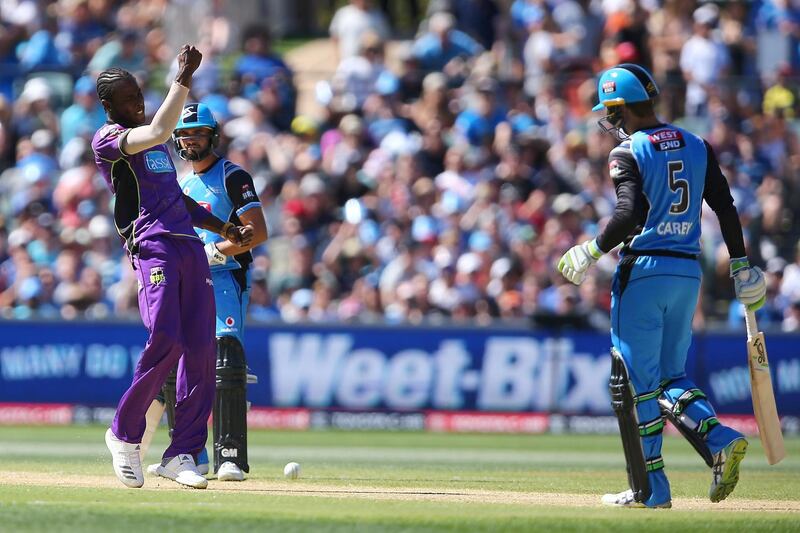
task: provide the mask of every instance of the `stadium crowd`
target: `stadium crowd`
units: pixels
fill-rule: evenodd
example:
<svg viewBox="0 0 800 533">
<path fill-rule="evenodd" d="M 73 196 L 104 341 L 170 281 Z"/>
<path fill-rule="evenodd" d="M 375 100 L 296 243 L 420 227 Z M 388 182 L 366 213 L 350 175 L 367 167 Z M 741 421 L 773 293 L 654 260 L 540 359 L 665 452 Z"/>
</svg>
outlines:
<svg viewBox="0 0 800 533">
<path fill-rule="evenodd" d="M 745 227 L 751 259 L 767 271 L 768 303 L 759 315 L 763 326 L 800 332 L 800 150 L 796 75 L 800 70 L 800 9 L 785 0 L 698 2 L 691 0 L 429 0 L 415 39 L 397 43 L 386 15 L 368 0 L 339 1 L 329 27 L 339 62 L 333 78 L 315 87 L 321 115 L 295 114 L 297 95 L 292 69 L 273 51 L 271 37 L 263 26 L 200 33 L 204 61 L 193 82 L 192 98 L 210 105 L 221 125 L 221 152 L 253 174 L 272 236 L 255 254 L 249 318 L 258 321 L 464 322 L 521 321 L 607 328 L 613 253 L 578 288 L 564 281 L 553 266 L 565 249 L 597 233 L 611 213 L 616 200 L 605 160 L 615 141 L 601 132 L 590 109 L 596 99 L 596 72 L 620 62 L 637 62 L 651 69 L 661 87 L 659 115 L 708 138 L 729 181 Z M 97 172 L 88 141 L 105 118 L 95 92 L 95 75 L 115 65 L 132 71 L 145 89 L 146 109 L 151 115 L 160 103 L 175 51 L 166 44 L 165 0 L 1 0 L 0 17 L 0 313 L 7 318 L 136 318 L 136 282 L 111 220 L 111 197 Z M 740 306 L 735 304 L 726 254 L 715 218 L 703 211 L 704 284 L 695 324 L 741 326 Z M 218 18 L 205 27 L 217 28 L 226 21 Z"/>
</svg>

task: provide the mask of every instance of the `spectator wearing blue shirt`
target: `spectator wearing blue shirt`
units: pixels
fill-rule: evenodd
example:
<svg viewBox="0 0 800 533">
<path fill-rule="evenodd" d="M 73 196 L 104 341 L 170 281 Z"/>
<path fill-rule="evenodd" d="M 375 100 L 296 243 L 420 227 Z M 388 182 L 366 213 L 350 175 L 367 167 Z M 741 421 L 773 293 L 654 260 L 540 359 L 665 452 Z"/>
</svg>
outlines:
<svg viewBox="0 0 800 533">
<path fill-rule="evenodd" d="M 291 118 L 294 114 L 296 99 L 296 92 L 293 82 L 293 74 L 291 70 L 281 58 L 271 50 L 271 38 L 268 30 L 262 26 L 253 26 L 246 29 L 242 42 L 243 54 L 237 62 L 234 69 L 236 76 L 240 81 L 245 95 L 253 95 L 266 85 L 275 89 L 277 93 L 281 109 Z"/>
<path fill-rule="evenodd" d="M 496 104 L 496 94 L 498 90 L 498 83 L 493 78 L 484 78 L 476 84 L 476 103 L 457 116 L 454 127 L 458 135 L 463 136 L 472 146 L 489 146 L 493 142 L 496 127 L 506 120 L 505 112 Z"/>
<path fill-rule="evenodd" d="M 106 119 L 104 111 L 96 97 L 94 80 L 87 76 L 83 76 L 76 81 L 73 92 L 73 104 L 66 108 L 61 115 L 60 119 L 61 131 L 61 145 L 64 146 L 75 137 L 86 136 L 90 139 L 94 133 L 102 126 Z"/>
<path fill-rule="evenodd" d="M 483 47 L 465 33 L 455 29 L 455 19 L 451 13 L 439 12 L 431 16 L 429 26 L 429 32 L 418 39 L 414 44 L 414 55 L 418 58 L 421 68 L 426 71 L 444 71 L 446 66 L 452 61 L 459 58 L 465 60 L 471 59 L 483 51 Z"/>
<path fill-rule="evenodd" d="M 92 57 L 87 68 L 90 72 L 98 73 L 112 67 L 118 67 L 133 73 L 138 73 L 145 69 L 145 57 L 140 48 L 141 39 L 138 33 L 132 30 L 128 30 L 120 33 L 117 37 L 110 40 L 98 48 L 98 49 Z"/>
<path fill-rule="evenodd" d="M 454 0 L 452 4 L 454 14 L 458 23 L 458 27 L 477 40 L 484 49 L 491 49 L 496 40 L 497 27 L 500 16 L 500 11 L 495 0 Z"/>
<path fill-rule="evenodd" d="M 109 32 L 110 28 L 106 27 L 103 23 L 96 19 L 90 8 L 87 0 L 79 0 L 65 6 L 65 12 L 59 18 L 59 32 L 57 38 L 57 46 L 70 53 L 72 65 L 82 68 L 87 64 L 90 58 L 89 51 L 97 47 L 89 45 L 91 41 L 101 41 Z"/>
</svg>

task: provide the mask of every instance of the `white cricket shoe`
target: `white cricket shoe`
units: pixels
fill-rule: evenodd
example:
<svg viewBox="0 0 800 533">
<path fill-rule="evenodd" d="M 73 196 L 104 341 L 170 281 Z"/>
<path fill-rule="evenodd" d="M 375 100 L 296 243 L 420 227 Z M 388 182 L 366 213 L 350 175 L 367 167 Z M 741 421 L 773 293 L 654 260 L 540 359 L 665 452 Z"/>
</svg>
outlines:
<svg viewBox="0 0 800 533">
<path fill-rule="evenodd" d="M 605 505 L 618 507 L 637 508 L 671 508 L 671 501 L 670 501 L 650 507 L 641 502 L 637 502 L 634 498 L 633 491 L 629 489 L 628 490 L 614 494 L 606 494 L 601 498 L 601 502 Z"/>
<path fill-rule="evenodd" d="M 197 470 L 200 475 L 204 476 L 209 473 L 209 465 L 207 452 L 203 449 L 199 455 L 196 465 Z M 162 463 L 155 463 L 147 466 L 146 472 L 150 475 L 157 476 L 159 475 L 158 470 Z"/>
<path fill-rule="evenodd" d="M 217 477 L 219 481 L 244 481 L 244 472 L 234 463 L 229 461 L 221 464 L 217 473 Z"/>
<path fill-rule="evenodd" d="M 180 484 L 193 488 L 204 489 L 207 487 L 208 483 L 207 479 L 201 475 L 198 471 L 193 458 L 191 454 L 184 453 L 174 457 L 165 465 L 158 465 L 156 469 L 157 475 L 173 480 Z"/>
<path fill-rule="evenodd" d="M 140 444 L 127 443 L 118 439 L 109 427 L 105 434 L 105 442 L 112 455 L 112 460 L 115 473 L 119 480 L 128 487 L 135 488 L 143 487 L 144 481 L 140 457 Z"/>
<path fill-rule="evenodd" d="M 712 482 L 709 491 L 709 497 L 711 501 L 715 503 L 722 501 L 734 490 L 739 478 L 739 463 L 743 460 L 747 450 L 748 442 L 743 438 L 738 438 L 713 456 L 712 477 Z"/>
</svg>

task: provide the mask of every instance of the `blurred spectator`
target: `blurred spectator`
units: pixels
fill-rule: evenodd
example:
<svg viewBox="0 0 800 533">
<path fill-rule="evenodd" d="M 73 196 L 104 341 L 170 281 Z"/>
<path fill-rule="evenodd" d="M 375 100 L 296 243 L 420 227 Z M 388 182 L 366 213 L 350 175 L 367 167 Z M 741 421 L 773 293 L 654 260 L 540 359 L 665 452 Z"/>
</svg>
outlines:
<svg viewBox="0 0 800 533">
<path fill-rule="evenodd" d="M 693 36 L 685 43 L 681 51 L 680 65 L 687 83 L 686 102 L 686 114 L 690 116 L 705 116 L 708 112 L 709 95 L 719 90 L 717 85 L 720 78 L 725 72 L 729 64 L 729 56 L 727 50 L 714 33 L 719 17 L 719 10 L 715 4 L 707 3 L 696 9 L 693 14 L 694 26 Z"/>
<path fill-rule="evenodd" d="M 145 69 L 145 57 L 141 50 L 141 37 L 135 30 L 124 30 L 117 37 L 110 40 L 98 48 L 90 60 L 87 69 L 91 72 L 96 74 L 112 67 L 122 68 L 132 73 L 137 73 Z"/>
<path fill-rule="evenodd" d="M 329 30 L 331 37 L 338 48 L 339 60 L 341 61 L 358 53 L 363 34 L 369 31 L 373 32 L 382 40 L 388 39 L 390 35 L 390 29 L 383 14 L 372 6 L 371 0 L 350 0 L 349 4 L 338 9 L 332 19 Z"/>
<path fill-rule="evenodd" d="M 356 109 L 360 109 L 369 95 L 374 93 L 377 81 L 382 73 L 387 72 L 384 63 L 384 44 L 376 32 L 366 31 L 361 37 L 357 54 L 344 58 L 339 64 L 333 79 L 332 84 L 341 92 L 353 98 Z"/>
<path fill-rule="evenodd" d="M 490 146 L 494 138 L 495 130 L 500 123 L 505 121 L 505 111 L 497 104 L 498 83 L 492 78 L 485 78 L 478 81 L 475 86 L 475 92 L 473 101 L 466 110 L 459 114 L 455 121 L 454 129 L 456 133 L 473 146 Z"/>
<path fill-rule="evenodd" d="M 463 62 L 481 53 L 483 49 L 475 40 L 455 28 L 455 19 L 452 14 L 445 12 L 434 13 L 430 20 L 428 33 L 420 37 L 414 44 L 414 53 L 418 60 L 422 69 L 426 71 L 442 71 L 451 76 L 461 72 Z"/>
<path fill-rule="evenodd" d="M 596 234 L 608 219 L 616 200 L 605 157 L 615 144 L 596 127 L 594 72 L 622 61 L 652 63 L 664 118 L 707 136 L 728 179 L 744 225 L 752 259 L 766 268 L 769 301 L 758 317 L 767 326 L 796 330 L 800 321 L 800 184 L 800 143 L 797 136 L 797 9 L 793 3 L 771 0 L 759 2 L 530 0 L 431 0 L 417 41 L 392 42 L 399 34 L 367 0 L 354 0 L 338 10 L 330 27 L 338 57 L 333 76 L 313 88 L 321 108 L 295 116 L 295 74 L 274 50 L 270 34 L 261 24 L 244 27 L 239 50 L 227 50 L 230 28 L 221 11 L 198 40 L 205 57 L 192 88 L 193 98 L 212 106 L 220 122 L 220 148 L 235 163 L 252 170 L 273 238 L 255 252 L 249 317 L 254 320 L 465 323 L 567 323 L 606 330 L 614 256 L 603 258 L 595 275 L 578 288 L 565 284 L 553 269 L 557 257 L 576 242 Z M 4 317 L 137 317 L 137 286 L 113 226 L 113 202 L 97 177 L 86 138 L 105 118 L 94 93 L 94 71 L 114 64 L 137 72 L 151 114 L 169 76 L 175 18 L 166 1 L 4 0 L 0 5 L 0 145 L 0 313 Z M 741 306 L 734 303 L 720 231 L 703 212 L 703 264 L 706 274 L 695 324 L 741 326 Z M 305 92 L 316 67 L 299 64 L 298 87 Z M 403 14 L 406 3 L 392 3 L 393 15 Z"/>
<path fill-rule="evenodd" d="M 59 131 L 58 118 L 50 102 L 52 92 L 49 84 L 43 77 L 34 77 L 27 80 L 14 108 L 14 120 L 15 134 L 20 137 L 29 136 L 36 130 L 44 129 L 56 135 Z"/>
<path fill-rule="evenodd" d="M 63 111 L 60 118 L 61 138 L 61 146 L 65 147 L 69 141 L 78 136 L 90 139 L 98 129 L 102 126 L 106 119 L 105 113 L 96 96 L 95 83 L 93 79 L 87 76 L 83 76 L 76 81 L 73 90 L 73 103 Z"/>
</svg>

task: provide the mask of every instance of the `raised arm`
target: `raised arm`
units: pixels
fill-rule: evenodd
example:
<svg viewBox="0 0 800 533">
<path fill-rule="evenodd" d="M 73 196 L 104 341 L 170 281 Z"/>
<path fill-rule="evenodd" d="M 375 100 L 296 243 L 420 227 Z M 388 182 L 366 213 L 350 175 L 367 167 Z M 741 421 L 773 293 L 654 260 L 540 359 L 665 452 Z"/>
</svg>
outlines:
<svg viewBox="0 0 800 533">
<path fill-rule="evenodd" d="M 152 123 L 128 130 L 120 140 L 120 147 L 124 153 L 132 155 L 165 142 L 169 139 L 178 121 L 191 85 L 192 75 L 199 66 L 203 56 L 194 46 L 184 45 L 178 55 L 179 70 L 175 80 L 171 86 L 164 101 L 155 114 Z"/>
</svg>

